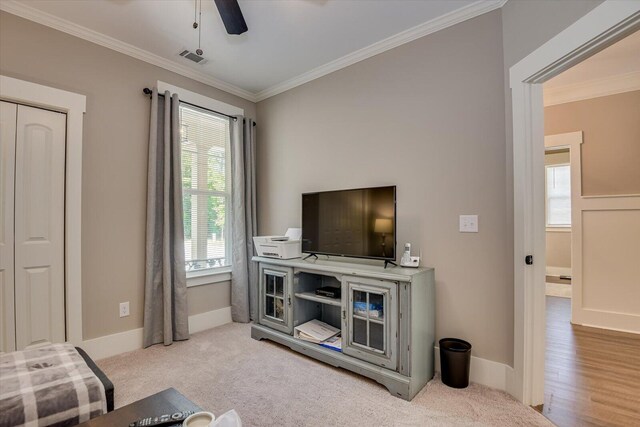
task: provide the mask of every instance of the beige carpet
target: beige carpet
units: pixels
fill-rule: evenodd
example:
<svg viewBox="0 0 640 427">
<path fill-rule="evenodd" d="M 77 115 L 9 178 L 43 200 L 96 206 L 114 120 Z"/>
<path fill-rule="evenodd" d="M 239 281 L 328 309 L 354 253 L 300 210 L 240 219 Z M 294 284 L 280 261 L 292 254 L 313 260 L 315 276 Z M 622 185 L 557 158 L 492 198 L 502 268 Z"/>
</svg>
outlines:
<svg viewBox="0 0 640 427">
<path fill-rule="evenodd" d="M 219 415 L 233 408 L 239 413 L 245 426 L 470 426 L 547 426 L 551 425 L 542 415 L 516 401 L 505 393 L 474 384 L 463 390 L 452 389 L 442 384 L 436 377 L 410 402 L 391 396 L 385 388 L 372 381 L 346 371 L 334 368 L 267 341 L 256 341 L 250 338 L 250 326 L 243 324 L 229 324 L 193 335 L 189 341 L 175 343 L 170 347 L 157 346 L 102 360 L 97 363 L 115 384 L 117 408 L 169 387 L 174 387 L 203 408 Z"/>
</svg>

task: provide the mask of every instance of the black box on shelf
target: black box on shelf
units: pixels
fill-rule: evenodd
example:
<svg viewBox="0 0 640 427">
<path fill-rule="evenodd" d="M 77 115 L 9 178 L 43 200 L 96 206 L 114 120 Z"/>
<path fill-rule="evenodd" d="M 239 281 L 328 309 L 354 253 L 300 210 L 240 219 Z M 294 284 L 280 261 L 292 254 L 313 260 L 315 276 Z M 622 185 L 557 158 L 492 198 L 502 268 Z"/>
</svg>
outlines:
<svg viewBox="0 0 640 427">
<path fill-rule="evenodd" d="M 341 297 L 341 288 L 333 287 L 329 286 L 325 286 L 315 290 L 315 294 L 321 296 L 337 299 Z"/>
</svg>

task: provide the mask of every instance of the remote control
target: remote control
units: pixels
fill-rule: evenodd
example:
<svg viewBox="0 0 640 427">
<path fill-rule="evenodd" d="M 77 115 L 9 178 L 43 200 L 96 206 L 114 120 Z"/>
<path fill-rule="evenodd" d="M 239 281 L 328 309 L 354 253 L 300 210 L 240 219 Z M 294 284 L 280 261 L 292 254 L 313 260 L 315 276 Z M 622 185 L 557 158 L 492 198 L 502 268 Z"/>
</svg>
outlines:
<svg viewBox="0 0 640 427">
<path fill-rule="evenodd" d="M 163 425 L 175 424 L 180 422 L 187 418 L 187 417 L 195 412 L 191 411 L 183 411 L 181 412 L 176 412 L 172 414 L 165 414 L 158 416 L 147 417 L 136 421 L 129 424 L 129 427 L 153 427 Z"/>
</svg>

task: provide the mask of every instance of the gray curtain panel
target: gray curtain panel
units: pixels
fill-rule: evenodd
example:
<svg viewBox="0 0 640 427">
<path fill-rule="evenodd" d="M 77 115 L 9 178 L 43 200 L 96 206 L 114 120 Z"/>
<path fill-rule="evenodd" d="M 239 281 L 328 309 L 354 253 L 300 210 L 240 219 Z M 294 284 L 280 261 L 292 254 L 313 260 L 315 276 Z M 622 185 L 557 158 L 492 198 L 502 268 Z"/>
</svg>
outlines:
<svg viewBox="0 0 640 427">
<path fill-rule="evenodd" d="M 233 321 L 245 323 L 257 318 L 257 309 L 258 297 L 257 292 L 258 274 L 257 265 L 250 260 L 254 254 L 253 237 L 257 232 L 255 164 L 255 153 L 256 147 L 254 121 L 238 115 L 237 120 L 231 122 L 232 192 L 232 247 L 231 312 Z"/>
<path fill-rule="evenodd" d="M 148 166 L 146 249 L 145 297 L 144 306 L 144 347 L 163 342 L 167 346 L 175 340 L 189 339 L 184 243 L 181 172 L 179 102 L 177 94 L 164 93 L 164 97 L 160 97 L 154 87 L 152 96 Z"/>
</svg>

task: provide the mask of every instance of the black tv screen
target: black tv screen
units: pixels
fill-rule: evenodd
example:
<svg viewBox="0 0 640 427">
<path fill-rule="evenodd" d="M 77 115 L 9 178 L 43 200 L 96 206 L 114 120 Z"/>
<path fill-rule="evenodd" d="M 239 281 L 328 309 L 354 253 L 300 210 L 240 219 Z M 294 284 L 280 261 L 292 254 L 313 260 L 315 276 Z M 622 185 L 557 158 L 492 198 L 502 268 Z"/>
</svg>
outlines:
<svg viewBox="0 0 640 427">
<path fill-rule="evenodd" d="M 308 193 L 302 194 L 302 252 L 328 255 L 389 260 L 396 260 L 396 186 L 382 187 Z"/>
</svg>

